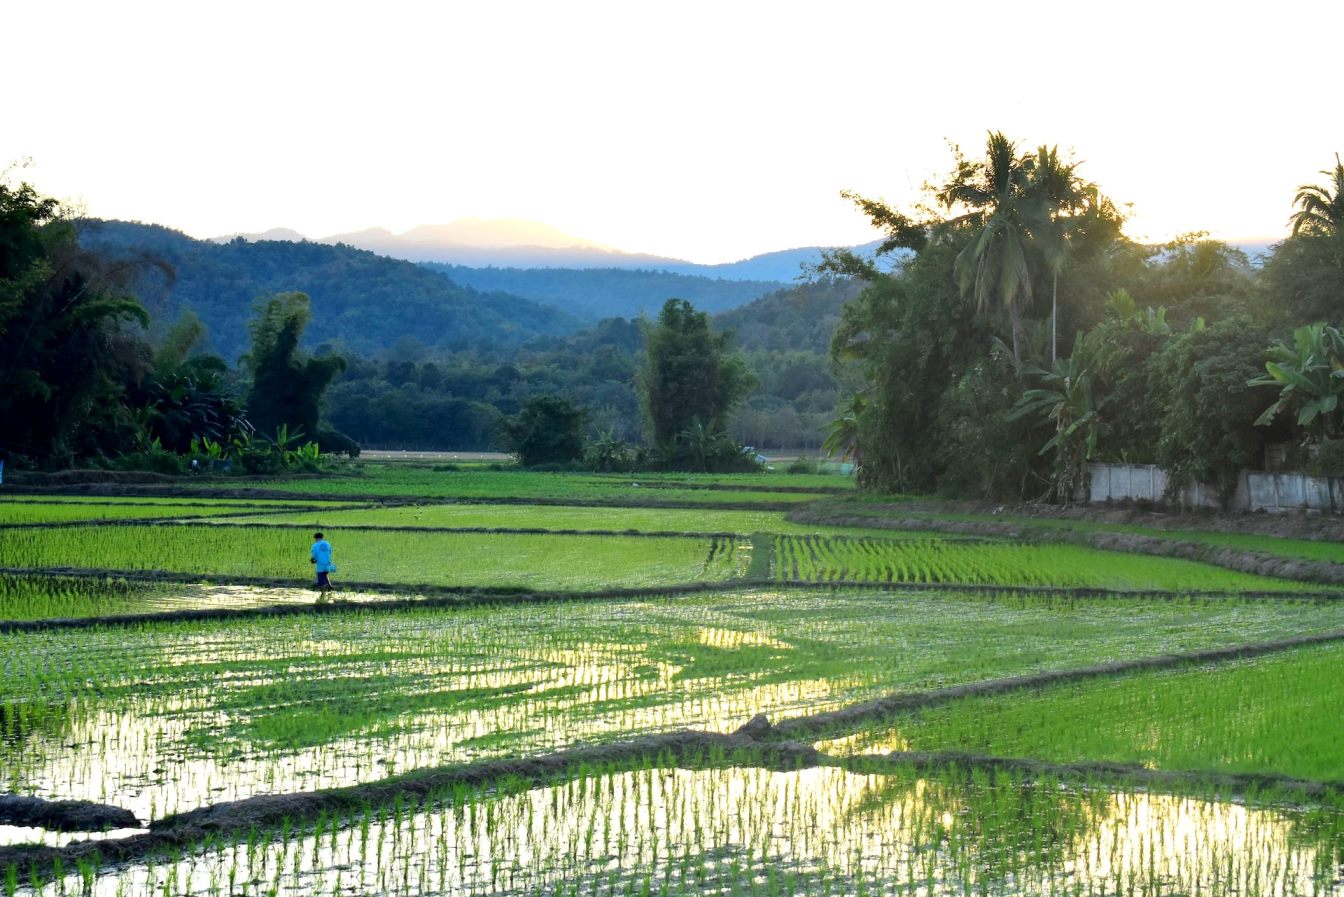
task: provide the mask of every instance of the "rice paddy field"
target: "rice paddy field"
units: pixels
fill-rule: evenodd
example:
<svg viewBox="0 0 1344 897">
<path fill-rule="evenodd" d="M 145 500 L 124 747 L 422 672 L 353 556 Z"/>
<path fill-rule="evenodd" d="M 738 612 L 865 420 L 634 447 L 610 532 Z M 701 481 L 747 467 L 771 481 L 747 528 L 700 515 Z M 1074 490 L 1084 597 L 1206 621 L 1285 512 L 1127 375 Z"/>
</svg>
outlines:
<svg viewBox="0 0 1344 897">
<path fill-rule="evenodd" d="M 607 894 L 1215 895 L 1344 894 L 1344 597 L 1317 584 L 1262 577 L 1210 564 L 1067 545 L 791 522 L 788 509 L 850 489 L 840 476 L 611 477 L 372 463 L 355 476 L 221 485 L 192 480 L 190 495 L 0 495 L 0 894 L 324 895 Z M 339 568 L 333 597 L 309 588 L 312 529 L 326 530 Z"/>
</svg>

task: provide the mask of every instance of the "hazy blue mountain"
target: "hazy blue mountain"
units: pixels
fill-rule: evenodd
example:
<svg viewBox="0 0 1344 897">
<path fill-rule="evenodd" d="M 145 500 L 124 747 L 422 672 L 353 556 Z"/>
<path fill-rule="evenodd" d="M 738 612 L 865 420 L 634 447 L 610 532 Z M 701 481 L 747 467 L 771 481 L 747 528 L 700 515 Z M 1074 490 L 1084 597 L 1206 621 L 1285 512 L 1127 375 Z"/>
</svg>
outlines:
<svg viewBox="0 0 1344 897">
<path fill-rule="evenodd" d="M 817 247 L 813 246 L 772 252 L 729 263 L 706 265 L 681 262 L 663 266 L 666 271 L 726 279 L 774 281 L 788 283 L 797 281 L 806 275 L 806 268 L 818 264 L 824 252 L 838 247 Z M 844 247 L 863 255 L 870 255 L 880 244 L 881 240 L 853 247 Z"/>
<path fill-rule="evenodd" d="M 728 263 L 705 265 L 653 254 L 625 252 L 571 235 L 539 222 L 505 219 L 462 219 L 445 225 L 422 225 L 400 234 L 378 227 L 314 238 L 312 242 L 347 245 L 404 260 L 471 268 L 542 269 L 611 269 L 657 271 L 726 280 L 790 283 L 798 279 L 805 266 L 817 263 L 826 247 L 805 247 L 776 251 Z M 215 238 L 212 242 L 228 242 L 239 237 L 248 240 L 304 239 L 297 232 L 283 227 L 256 234 L 236 234 Z M 877 241 L 853 248 L 863 253 L 878 245 Z"/>
<path fill-rule="evenodd" d="M 603 268 L 570 269 L 554 268 L 480 268 L 424 262 L 426 268 L 445 274 L 455 282 L 484 291 L 499 291 L 532 299 L 561 309 L 577 317 L 592 321 L 615 316 L 633 318 L 642 313 L 655 316 L 667 298 L 682 298 L 711 313 L 739 307 L 761 296 L 784 288 L 786 284 L 779 282 L 711 278 L 706 276 L 639 269 Z"/>
<path fill-rule="evenodd" d="M 184 308 L 194 310 L 209 328 L 210 348 L 231 361 L 248 349 L 247 325 L 256 298 L 294 289 L 310 295 L 314 319 L 305 333 L 305 343 L 342 345 L 362 354 L 379 353 L 407 336 L 432 349 L 461 350 L 477 346 L 502 347 L 517 345 L 537 336 L 572 332 L 581 322 L 557 308 L 500 292 L 484 292 L 454 283 L 450 278 L 406 261 L 384 257 L 365 250 L 310 242 L 233 240 L 226 243 L 201 241 L 165 227 L 115 221 L 85 222 L 80 242 L 114 257 L 156 259 L 167 263 L 174 270 L 170 279 L 157 267 L 145 264 L 134 289 L 159 323 L 173 320 Z"/>
</svg>

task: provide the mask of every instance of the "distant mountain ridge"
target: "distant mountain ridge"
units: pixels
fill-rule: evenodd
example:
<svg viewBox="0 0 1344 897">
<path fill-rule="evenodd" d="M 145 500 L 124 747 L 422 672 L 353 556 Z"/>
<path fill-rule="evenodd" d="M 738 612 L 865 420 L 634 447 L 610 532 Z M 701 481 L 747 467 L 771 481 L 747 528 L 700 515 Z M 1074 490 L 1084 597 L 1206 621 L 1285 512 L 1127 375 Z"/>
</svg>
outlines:
<svg viewBox="0 0 1344 897">
<path fill-rule="evenodd" d="M 536 222 L 502 219 L 464 219 L 444 225 L 422 225 L 398 235 L 382 227 L 309 239 L 287 227 L 254 234 L 235 234 L 214 238 L 211 242 L 227 242 L 240 237 L 245 240 L 305 240 L 325 244 L 343 244 L 404 260 L 472 268 L 504 268 L 531 269 L 551 268 L 584 269 L 597 268 L 658 271 L 717 279 L 788 283 L 798 279 L 806 265 L 817 264 L 827 247 L 816 246 L 785 249 L 727 263 L 703 265 L 669 257 L 615 250 Z M 852 248 L 860 252 L 871 251 L 879 241 Z"/>
<path fill-rule="evenodd" d="M 472 267 L 428 262 L 422 266 L 447 276 L 455 282 L 484 291 L 497 291 L 520 296 L 555 307 L 579 318 L 591 321 L 612 317 L 634 318 L 642 314 L 655 316 L 666 300 L 672 298 L 687 299 L 699 309 L 714 313 L 738 308 L 789 285 L 781 282 L 725 279 L 659 270 L 610 268 L 584 268 L 580 269 Z"/>
</svg>

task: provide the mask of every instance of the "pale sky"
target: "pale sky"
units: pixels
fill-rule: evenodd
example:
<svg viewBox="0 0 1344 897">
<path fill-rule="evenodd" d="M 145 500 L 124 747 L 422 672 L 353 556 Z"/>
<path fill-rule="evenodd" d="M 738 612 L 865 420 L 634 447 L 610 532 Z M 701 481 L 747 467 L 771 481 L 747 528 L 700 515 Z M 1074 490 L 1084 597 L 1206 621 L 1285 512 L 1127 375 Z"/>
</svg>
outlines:
<svg viewBox="0 0 1344 897">
<path fill-rule="evenodd" d="M 16 176 L 97 216 L 161 223 L 200 237 L 288 226 L 315 237 L 381 225 L 395 231 L 468 217 L 533 219 L 606 246 L 715 263 L 796 246 L 858 243 L 875 236 L 839 191 L 849 189 L 907 207 L 925 179 L 949 170 L 948 140 L 978 156 L 987 130 L 1002 130 L 1027 148 L 1047 142 L 1083 161 L 1080 171 L 1118 202 L 1132 204 L 1131 235 L 1152 240 L 1200 229 L 1233 241 L 1269 241 L 1284 237 L 1293 194 L 1344 151 L 1336 36 L 1344 30 L 1344 3 L 1130 2 L 1122 3 L 612 2 L 142 2 L 0 1 L 0 168 L 31 158 Z"/>
</svg>

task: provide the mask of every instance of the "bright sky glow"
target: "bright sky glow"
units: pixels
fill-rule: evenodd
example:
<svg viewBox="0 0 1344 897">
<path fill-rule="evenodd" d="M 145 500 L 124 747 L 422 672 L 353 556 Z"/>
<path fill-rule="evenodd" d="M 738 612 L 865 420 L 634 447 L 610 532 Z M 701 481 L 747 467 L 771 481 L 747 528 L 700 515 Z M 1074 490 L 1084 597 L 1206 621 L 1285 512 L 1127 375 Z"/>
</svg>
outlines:
<svg viewBox="0 0 1344 897">
<path fill-rule="evenodd" d="M 1344 30 L 1344 4 L 1311 2 L 939 3 L 857 2 L 334 2 L 0 2 L 1 168 L 27 157 L 33 164 L 16 175 L 49 194 L 83 203 L 89 215 L 162 223 L 201 237 L 287 226 L 316 237 L 381 225 L 395 231 L 469 217 L 531 219 L 610 247 L 716 263 L 794 246 L 857 243 L 874 237 L 862 216 L 838 195 L 843 188 L 909 206 L 924 180 L 949 169 L 948 140 L 978 155 L 987 130 L 1000 129 L 1027 148 L 1046 142 L 1074 152 L 1083 174 L 1132 210 L 1131 235 L 1156 240 L 1198 228 L 1233 241 L 1270 241 L 1284 237 L 1293 194 L 1344 151 L 1344 116 L 1338 115 L 1338 60 L 1329 39 Z"/>
</svg>

